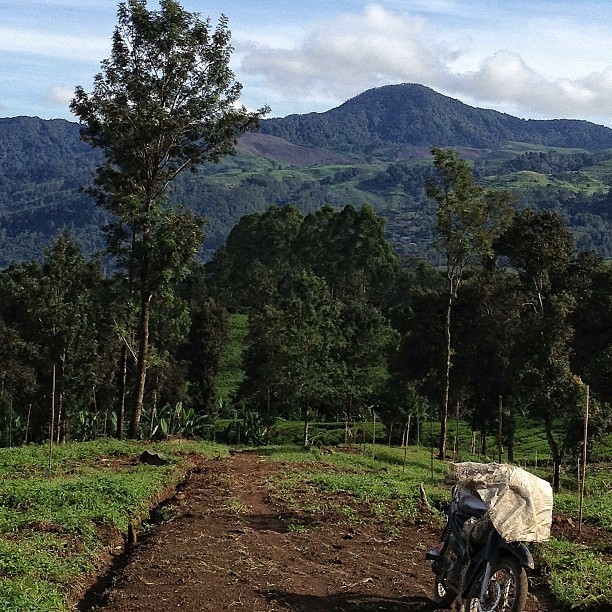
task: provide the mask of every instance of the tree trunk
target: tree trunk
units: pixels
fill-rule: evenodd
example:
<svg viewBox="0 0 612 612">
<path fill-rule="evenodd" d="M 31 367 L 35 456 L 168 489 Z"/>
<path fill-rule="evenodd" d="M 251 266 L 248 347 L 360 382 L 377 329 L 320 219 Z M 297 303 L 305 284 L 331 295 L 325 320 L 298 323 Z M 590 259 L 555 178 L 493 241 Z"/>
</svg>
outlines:
<svg viewBox="0 0 612 612">
<path fill-rule="evenodd" d="M 49 432 L 49 445 L 48 468 L 48 474 L 51 474 L 52 454 L 53 441 L 55 424 L 55 408 L 56 386 L 56 363 L 54 362 L 52 366 L 51 398 Z"/>
<path fill-rule="evenodd" d="M 444 396 L 440 412 L 440 434 L 438 458 L 444 461 L 446 457 L 447 427 L 449 398 L 450 392 L 451 347 L 451 316 L 453 300 L 453 292 L 451 287 L 447 309 L 445 330 L 446 340 L 446 366 L 444 386 Z"/>
<path fill-rule="evenodd" d="M 513 405 L 511 405 L 510 410 L 510 415 L 506 422 L 507 436 L 507 445 L 508 463 L 514 463 L 514 443 L 516 422 L 515 421 L 515 410 Z"/>
<path fill-rule="evenodd" d="M 66 416 L 64 413 L 64 377 L 66 358 L 65 349 L 60 357 L 60 364 L 59 389 L 57 389 L 57 443 L 60 444 L 65 442 L 65 434 L 66 430 L 65 426 Z"/>
<path fill-rule="evenodd" d="M 459 453 L 459 434 L 460 412 L 460 402 L 457 400 L 455 408 L 455 434 L 454 447 L 453 452 L 454 460 L 457 461 Z"/>
<path fill-rule="evenodd" d="M 552 419 L 548 418 L 545 418 L 545 424 L 546 434 L 553 461 L 553 476 L 552 487 L 554 492 L 557 493 L 560 487 L 560 471 L 563 454 L 560 449 L 558 444 L 554 438 L 552 427 Z"/>
<path fill-rule="evenodd" d="M 137 368 L 137 383 L 135 404 L 129 434 L 131 439 L 136 439 L 138 435 L 140 422 L 142 413 L 148 363 L 149 320 L 151 306 L 152 294 L 150 291 L 144 293 L 141 305 L 140 330 L 140 338 Z"/>
<path fill-rule="evenodd" d="M 409 414 L 408 417 L 406 429 L 405 440 L 405 446 L 409 445 L 410 434 L 411 426 L 411 414 Z"/>
<path fill-rule="evenodd" d="M 498 463 L 502 463 L 503 447 L 503 399 L 501 395 L 499 396 L 498 413 Z"/>
</svg>

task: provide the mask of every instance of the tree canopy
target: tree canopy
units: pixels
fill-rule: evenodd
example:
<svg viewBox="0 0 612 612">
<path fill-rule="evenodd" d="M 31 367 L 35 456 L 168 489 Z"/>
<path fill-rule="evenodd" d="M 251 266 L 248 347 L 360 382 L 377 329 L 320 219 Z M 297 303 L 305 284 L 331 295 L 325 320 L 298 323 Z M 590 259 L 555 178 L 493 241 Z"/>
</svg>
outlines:
<svg viewBox="0 0 612 612">
<path fill-rule="evenodd" d="M 236 105 L 241 89 L 228 65 L 232 51 L 227 20 L 223 15 L 213 31 L 210 22 L 184 10 L 175 0 L 161 0 L 159 11 L 148 10 L 146 0 L 130 0 L 118 6 L 118 24 L 114 32 L 111 57 L 102 61 L 102 72 L 95 76 L 93 91 L 88 93 L 79 85 L 70 108 L 84 125 L 81 138 L 104 153 L 104 161 L 97 169 L 91 192 L 100 204 L 116 216 L 117 220 L 109 225 L 107 234 L 109 250 L 126 269 L 129 278 L 128 291 L 139 294 L 137 367 L 138 371 L 130 435 L 137 436 L 142 410 L 148 364 L 149 330 L 152 302 L 162 288 L 181 279 L 200 247 L 203 236 L 203 219 L 190 212 L 173 210 L 167 203 L 169 185 L 184 169 L 196 170 L 199 164 L 218 161 L 221 156 L 233 153 L 237 135 L 256 126 L 265 109 L 254 113 Z"/>
</svg>

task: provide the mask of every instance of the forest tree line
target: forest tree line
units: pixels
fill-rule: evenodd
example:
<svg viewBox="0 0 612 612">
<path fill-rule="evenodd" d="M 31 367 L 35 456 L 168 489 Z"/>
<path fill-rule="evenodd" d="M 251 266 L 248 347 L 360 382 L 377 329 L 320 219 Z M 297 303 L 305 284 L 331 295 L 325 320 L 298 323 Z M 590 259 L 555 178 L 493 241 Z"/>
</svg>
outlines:
<svg viewBox="0 0 612 612">
<path fill-rule="evenodd" d="M 440 267 L 398 255 L 385 236 L 385 223 L 370 206 L 320 206 L 305 215 L 291 203 L 243 216 L 208 265 L 196 263 L 207 226 L 202 216 L 169 202 L 170 187 L 185 170 L 197 170 L 234 153 L 238 135 L 257 128 L 268 107 L 252 113 L 237 105 L 241 89 L 229 67 L 230 33 L 224 16 L 215 29 L 171 0 L 161 0 L 159 11 L 149 11 L 144 0 L 120 2 L 111 58 L 103 61 L 91 93 L 78 86 L 70 108 L 82 123 L 81 139 L 102 153 L 89 192 L 104 215 L 105 252 L 99 259 L 84 254 L 72 234 L 64 232 L 47 247 L 42 262 L 26 260 L 0 272 L 0 443 L 4 445 L 116 435 L 142 438 L 171 433 L 205 435 L 218 415 L 268 424 L 279 418 L 301 418 L 304 423 L 304 444 L 309 442 L 308 424 L 314 419 L 350 421 L 374 412 L 391 425 L 435 413 L 441 424 L 439 456 L 445 458 L 445 424 L 454 406 L 484 434 L 497 420 L 499 397 L 506 408 L 506 444 L 512 461 L 513 419 L 519 413 L 532 414 L 544 424 L 558 482 L 560 461 L 576 447 L 586 383 L 593 393 L 592 433 L 605 432 L 610 414 L 612 361 L 612 270 L 600 257 L 579 249 L 563 218 L 556 212 L 514 206 L 510 192 L 479 187 L 469 164 L 454 151 L 432 148 L 435 172 L 427 177 L 390 166 L 386 178 L 400 189 L 424 179 L 420 188 L 436 210 Z M 218 394 L 221 358 L 230 333 L 230 313 L 246 313 L 249 323 L 243 362 L 244 379 L 229 402 Z"/>
<path fill-rule="evenodd" d="M 268 424 L 276 419 L 337 420 L 362 418 L 374 410 L 389 424 L 401 425 L 411 417 L 436 415 L 440 404 L 444 363 L 445 273 L 423 261 L 401 261 L 384 236 L 384 222 L 367 206 L 337 211 L 327 206 L 305 217 L 292 205 L 243 217 L 210 265 L 192 264 L 183 281 L 167 285 L 153 302 L 150 320 L 150 361 L 138 438 L 150 436 L 177 403 L 193 412 L 185 433 L 204 435 L 212 419 L 254 413 Z M 498 399 L 502 395 L 507 412 L 505 439 L 511 455 L 513 415 L 530 414 L 544 423 L 552 450 L 561 458 L 574 449 L 579 437 L 583 388 L 579 381 L 589 384 L 595 404 L 593 432 L 603 433 L 608 424 L 612 399 L 612 268 L 590 252 L 575 252 L 573 237 L 555 212 L 519 212 L 494 245 L 495 255 L 469 269 L 455 305 L 450 405 L 460 404 L 462 414 L 483 436 L 497 426 Z M 117 430 L 118 405 L 133 406 L 136 371 L 135 327 L 127 324 L 123 296 L 128 279 L 122 274 L 103 275 L 99 261 L 85 257 L 67 233 L 47 248 L 44 261 L 14 265 L 0 273 L 0 409 L 2 445 L 44 440 L 49 434 L 51 401 L 55 401 L 57 417 L 53 437 L 58 441 L 124 433 Z M 249 328 L 244 357 L 245 378 L 232 401 L 220 405 L 216 388 L 221 357 L 228 340 L 230 311 L 249 314 Z M 127 351 L 124 373 L 121 356 Z"/>
</svg>

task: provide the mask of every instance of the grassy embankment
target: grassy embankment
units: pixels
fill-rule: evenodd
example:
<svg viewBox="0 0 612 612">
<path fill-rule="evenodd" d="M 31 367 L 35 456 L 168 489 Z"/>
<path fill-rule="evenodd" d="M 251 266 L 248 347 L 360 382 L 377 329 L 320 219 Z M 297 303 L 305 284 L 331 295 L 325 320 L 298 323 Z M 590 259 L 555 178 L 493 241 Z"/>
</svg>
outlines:
<svg viewBox="0 0 612 612">
<path fill-rule="evenodd" d="M 174 452 L 191 450 L 212 455 L 226 452 L 226 448 L 211 444 L 186 443 L 163 446 L 163 451 L 171 461 L 167 466 L 158 467 L 141 464 L 136 460 L 145 448 L 142 444 L 109 440 L 69 444 L 53 448 L 51 463 L 47 446 L 0 449 L 0 610 L 7 612 L 61 612 L 69 610 L 70 595 L 78 591 L 86 576 L 97 569 L 97 561 L 104 555 L 103 544 L 108 541 L 109 533 L 125 534 L 130 523 L 138 524 L 148 517 L 151 504 L 168 487 L 174 488 L 186 471 L 185 462 Z"/>
</svg>

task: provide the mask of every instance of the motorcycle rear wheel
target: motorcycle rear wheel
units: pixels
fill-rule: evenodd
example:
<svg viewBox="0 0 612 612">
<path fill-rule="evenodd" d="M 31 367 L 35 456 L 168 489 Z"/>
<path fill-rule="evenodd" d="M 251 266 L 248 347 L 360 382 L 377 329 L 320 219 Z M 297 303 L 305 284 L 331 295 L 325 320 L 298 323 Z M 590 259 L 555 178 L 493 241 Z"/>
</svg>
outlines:
<svg viewBox="0 0 612 612">
<path fill-rule="evenodd" d="M 492 569 L 491 576 L 489 581 L 484 603 L 479 602 L 481 583 L 477 580 L 470 590 L 465 609 L 468 612 L 523 612 L 526 601 L 528 590 L 528 583 L 525 570 L 515 557 L 505 556 L 499 559 Z"/>
</svg>

